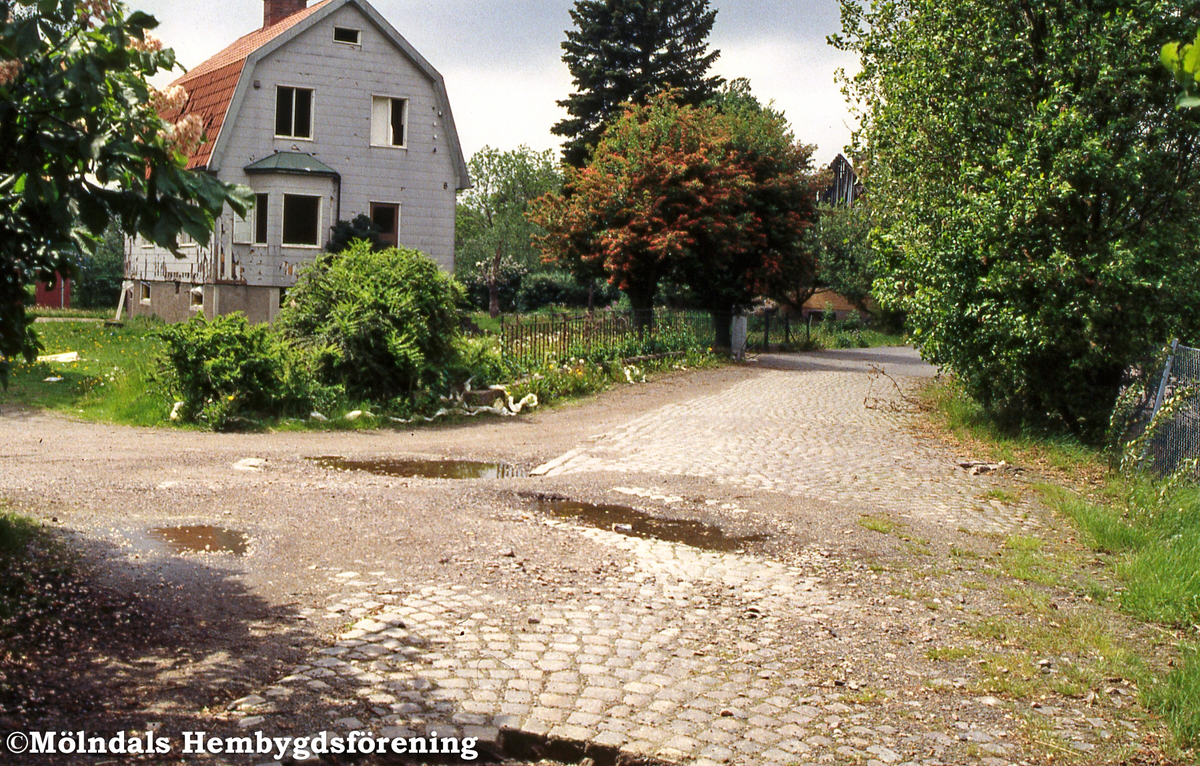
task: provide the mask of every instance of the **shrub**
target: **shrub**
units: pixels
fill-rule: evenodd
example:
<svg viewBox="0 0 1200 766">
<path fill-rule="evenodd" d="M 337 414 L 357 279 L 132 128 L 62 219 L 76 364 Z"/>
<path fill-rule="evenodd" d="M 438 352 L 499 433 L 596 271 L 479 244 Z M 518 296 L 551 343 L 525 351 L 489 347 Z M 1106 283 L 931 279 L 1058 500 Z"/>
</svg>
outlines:
<svg viewBox="0 0 1200 766">
<path fill-rule="evenodd" d="M 312 355 L 315 371 L 323 384 L 342 386 L 350 396 L 383 403 L 403 396 L 414 401 L 423 389 L 436 393 L 445 384 L 448 371 L 458 362 L 460 321 L 458 307 L 464 300 L 462 288 L 419 251 L 395 248 L 373 253 L 368 242 L 358 241 L 341 254 L 323 256 L 307 269 L 289 295 L 289 305 L 282 310 L 275 324 L 285 338 Z"/>
<path fill-rule="evenodd" d="M 469 264 L 456 262 L 456 276 L 465 289 L 470 304 L 475 308 L 486 311 L 490 308 L 490 263 Z M 518 293 L 528 272 L 525 268 L 512 262 L 510 258 L 501 262 L 497 277 L 497 289 L 500 312 L 510 312 L 516 310 Z"/>
<path fill-rule="evenodd" d="M 525 275 L 516 294 L 516 305 L 519 311 L 528 312 L 549 306 L 558 306 L 574 308 L 584 308 L 588 306 L 589 286 L 578 282 L 571 274 L 561 271 L 551 271 Z M 593 282 L 593 306 L 605 306 L 619 297 L 619 291 L 600 279 Z"/>
<path fill-rule="evenodd" d="M 381 229 L 365 214 L 360 214 L 350 221 L 339 220 L 333 225 L 329 241 L 326 246 L 326 251 L 330 253 L 341 253 L 350 247 L 355 241 L 362 240 L 368 242 L 371 249 L 378 251 L 388 247 L 380 238 Z"/>
<path fill-rule="evenodd" d="M 199 315 L 188 322 L 166 326 L 155 334 L 167 344 L 162 380 L 171 394 L 183 402 L 181 417 L 186 421 L 201 421 L 219 431 L 265 415 L 307 414 L 310 407 L 329 394 L 318 389 L 303 359 L 279 339 L 268 325 L 251 325 L 241 313 L 222 316 L 210 321 Z"/>
</svg>

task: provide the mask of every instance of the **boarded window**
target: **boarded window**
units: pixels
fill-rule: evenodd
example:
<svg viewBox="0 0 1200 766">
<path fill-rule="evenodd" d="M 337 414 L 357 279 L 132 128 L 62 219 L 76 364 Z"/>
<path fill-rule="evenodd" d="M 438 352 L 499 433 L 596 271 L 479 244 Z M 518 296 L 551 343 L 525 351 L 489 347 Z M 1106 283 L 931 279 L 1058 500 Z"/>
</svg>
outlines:
<svg viewBox="0 0 1200 766">
<path fill-rule="evenodd" d="M 372 100 L 372 133 L 371 144 L 379 146 L 406 146 L 406 125 L 408 100 L 404 99 L 374 96 Z"/>
<path fill-rule="evenodd" d="M 355 45 L 360 44 L 360 30 L 340 27 L 334 27 L 334 40 L 337 42 Z"/>
<path fill-rule="evenodd" d="M 251 219 L 250 217 L 254 215 L 254 211 L 247 211 L 246 216 L 239 215 L 234 212 L 233 225 L 233 244 L 249 244 L 251 241 Z"/>
<path fill-rule="evenodd" d="M 312 138 L 312 118 L 313 90 L 286 86 L 277 86 L 277 103 L 275 132 L 277 136 L 299 138 Z"/>
<path fill-rule="evenodd" d="M 320 197 L 301 195 L 285 195 L 283 202 L 283 225 L 282 244 L 287 245 L 316 246 L 320 244 L 319 237 Z"/>
<path fill-rule="evenodd" d="M 254 223 L 254 244 L 267 244 L 269 216 L 269 194 L 255 194 Z"/>
</svg>

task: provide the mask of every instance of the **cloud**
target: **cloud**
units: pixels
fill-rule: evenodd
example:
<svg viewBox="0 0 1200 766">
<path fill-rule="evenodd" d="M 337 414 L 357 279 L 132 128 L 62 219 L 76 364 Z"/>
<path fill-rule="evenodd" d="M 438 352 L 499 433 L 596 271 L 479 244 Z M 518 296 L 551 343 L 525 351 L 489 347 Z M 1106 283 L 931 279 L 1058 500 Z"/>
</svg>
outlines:
<svg viewBox="0 0 1200 766">
<path fill-rule="evenodd" d="M 849 143 L 855 124 L 834 76 L 840 67 L 852 74 L 858 70 L 857 59 L 817 42 L 805 43 L 778 37 L 746 38 L 724 46 L 715 68 L 725 78 L 748 77 L 755 97 L 764 102 L 773 101 L 789 120 L 798 139 L 819 146 L 814 156 L 819 164 L 827 164 Z"/>
<path fill-rule="evenodd" d="M 549 133 L 552 125 L 566 115 L 555 103 L 571 93 L 571 79 L 560 57 L 565 30 L 571 27 L 572 0 L 446 0 L 437 4 L 412 0 L 375 0 L 372 5 L 444 75 L 464 153 L 468 155 L 485 145 L 508 149 L 523 143 L 539 150 L 559 146 L 561 140 Z M 790 119 L 800 140 L 818 145 L 817 159 L 824 165 L 850 140 L 850 117 L 833 75 L 838 66 L 853 68 L 854 59 L 825 45 L 825 37 L 838 29 L 837 0 L 794 0 L 783 4 L 766 0 L 728 0 L 713 5 L 719 10 L 710 42 L 722 52 L 714 70 L 727 78 L 748 77 L 757 98 L 775 101 Z M 132 0 L 131 5 L 155 15 L 162 23 L 157 34 L 174 48 L 182 64 L 192 67 L 262 23 L 262 4 L 243 0 L 211 0 L 205 3 L 181 3 L 176 0 Z M 160 85 L 174 78 L 167 76 L 155 82 Z"/>
</svg>

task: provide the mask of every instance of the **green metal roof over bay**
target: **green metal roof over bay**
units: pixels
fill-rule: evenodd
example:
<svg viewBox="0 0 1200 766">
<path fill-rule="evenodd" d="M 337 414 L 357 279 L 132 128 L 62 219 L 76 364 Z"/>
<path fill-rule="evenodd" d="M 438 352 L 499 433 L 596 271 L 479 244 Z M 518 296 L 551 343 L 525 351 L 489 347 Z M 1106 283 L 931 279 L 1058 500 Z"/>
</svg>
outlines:
<svg viewBox="0 0 1200 766">
<path fill-rule="evenodd" d="M 274 173 L 340 177 L 337 171 L 308 154 L 297 152 L 277 152 L 244 167 L 246 173 Z"/>
</svg>

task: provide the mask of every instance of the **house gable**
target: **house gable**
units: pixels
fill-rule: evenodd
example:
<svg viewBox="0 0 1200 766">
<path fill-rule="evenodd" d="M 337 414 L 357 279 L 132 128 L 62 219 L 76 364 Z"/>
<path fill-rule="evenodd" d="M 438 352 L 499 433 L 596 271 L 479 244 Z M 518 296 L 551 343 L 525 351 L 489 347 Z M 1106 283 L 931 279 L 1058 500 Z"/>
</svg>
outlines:
<svg viewBox="0 0 1200 766">
<path fill-rule="evenodd" d="M 240 38 L 218 53 L 203 62 L 172 83 L 172 86 L 182 86 L 188 93 L 189 98 L 181 109 L 164 112 L 161 116 L 169 122 L 175 122 L 187 114 L 195 114 L 201 118 L 207 140 L 196 148 L 188 159 L 188 169 L 209 169 L 211 156 L 229 116 L 230 107 L 249 56 L 274 39 L 285 33 L 336 0 L 325 0 L 291 16 L 276 24 L 256 30 Z"/>
<path fill-rule="evenodd" d="M 293 24 L 270 37 L 244 59 L 243 71 L 251 76 L 240 77 L 228 103 L 228 109 L 223 121 L 235 124 L 248 90 L 253 87 L 253 75 L 258 64 L 294 40 L 305 34 L 345 6 L 353 6 L 409 61 L 427 78 L 433 89 L 456 176 L 456 190 L 471 188 L 465 160 L 461 150 L 443 78 L 372 6 L 360 0 L 326 0 L 320 4 L 292 17 L 288 21 L 303 16 Z M 217 138 L 206 164 L 210 172 L 219 170 L 229 144 L 229 132 L 223 132 Z"/>
</svg>

